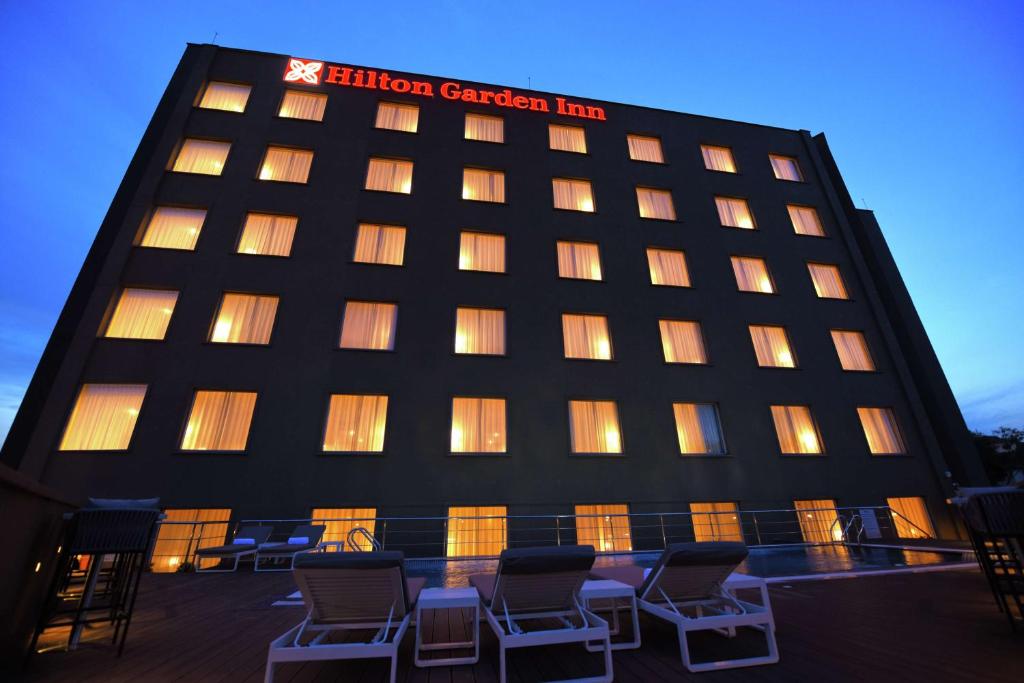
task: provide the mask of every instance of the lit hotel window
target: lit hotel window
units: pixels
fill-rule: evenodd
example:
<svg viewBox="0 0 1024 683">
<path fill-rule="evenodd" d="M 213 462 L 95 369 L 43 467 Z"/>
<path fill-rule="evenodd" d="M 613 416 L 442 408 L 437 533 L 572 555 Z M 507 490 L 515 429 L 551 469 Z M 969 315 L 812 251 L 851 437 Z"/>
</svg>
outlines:
<svg viewBox="0 0 1024 683">
<path fill-rule="evenodd" d="M 209 82 L 197 107 L 208 109 L 214 109 L 240 113 L 244 112 L 251 89 L 249 85 L 220 82 Z"/>
<path fill-rule="evenodd" d="M 507 510 L 505 506 L 492 506 L 488 507 L 448 507 L 446 557 L 497 557 L 507 546 Z"/>
<path fill-rule="evenodd" d="M 817 236 L 821 237 L 825 235 L 818 213 L 813 207 L 794 205 L 787 205 L 788 212 L 795 232 L 802 235 Z"/>
<path fill-rule="evenodd" d="M 646 252 L 648 261 L 651 284 L 663 286 L 690 287 L 690 281 L 684 251 L 655 248 L 647 248 Z"/>
<path fill-rule="evenodd" d="M 411 193 L 413 170 L 413 162 L 393 159 L 377 158 L 370 158 L 365 187 L 368 190 L 408 194 Z"/>
<path fill-rule="evenodd" d="M 757 359 L 759 367 L 796 368 L 796 361 L 791 349 L 784 326 L 749 325 L 749 330 Z"/>
<path fill-rule="evenodd" d="M 455 338 L 455 354 L 498 355 L 505 355 L 505 310 L 460 307 L 457 310 Z"/>
<path fill-rule="evenodd" d="M 720 455 L 726 452 L 724 440 L 716 406 L 712 404 L 674 403 L 673 408 L 680 453 L 686 455 L 699 454 Z"/>
<path fill-rule="evenodd" d="M 506 272 L 505 239 L 503 235 L 463 231 L 460 236 L 459 270 L 501 273 Z"/>
<path fill-rule="evenodd" d="M 141 247 L 172 249 L 194 250 L 197 241 L 206 216 L 206 211 L 202 209 L 191 209 L 171 207 L 157 207 L 152 214 L 139 243 Z"/>
<path fill-rule="evenodd" d="M 503 117 L 468 113 L 465 115 L 464 134 L 465 139 L 498 143 L 504 143 Z"/>
<path fill-rule="evenodd" d="M 715 201 L 721 225 L 727 227 L 733 227 L 747 229 L 755 229 L 755 224 L 746 199 L 723 197 L 715 197 Z"/>
<path fill-rule="evenodd" d="M 468 200 L 501 203 L 505 203 L 505 177 L 504 172 L 467 168 L 464 171 L 462 198 Z"/>
<path fill-rule="evenodd" d="M 794 500 L 794 506 L 804 542 L 809 543 L 829 543 L 843 540 L 843 533 L 840 526 L 835 501 L 831 499 L 819 499 L 817 500 Z"/>
<path fill-rule="evenodd" d="M 591 243 L 558 241 L 556 245 L 558 261 L 559 277 L 571 279 L 602 280 L 602 272 L 598 245 Z"/>
<path fill-rule="evenodd" d="M 795 158 L 779 155 L 769 155 L 774 175 L 776 179 L 791 181 L 802 181 L 802 176 L 798 162 Z"/>
<path fill-rule="evenodd" d="M 858 407 L 857 412 L 868 443 L 870 452 L 875 455 L 898 454 L 905 454 L 905 447 L 897 425 L 895 415 L 891 408 Z"/>
<path fill-rule="evenodd" d="M 637 187 L 636 192 L 639 210 L 641 218 L 668 220 L 676 220 L 676 215 L 671 193 L 665 190 Z"/>
<path fill-rule="evenodd" d="M 631 536 L 627 504 L 608 504 L 604 505 L 575 505 L 576 540 L 578 545 L 592 545 L 597 552 L 628 552 L 632 550 Z"/>
<path fill-rule="evenodd" d="M 822 450 L 820 438 L 809 408 L 805 406 L 790 406 L 772 405 L 771 411 L 777 434 L 780 449 L 783 454 L 820 454 Z"/>
<path fill-rule="evenodd" d="M 83 384 L 78 394 L 64 431 L 59 450 L 64 451 L 127 450 L 148 385 L 125 384 Z"/>
<path fill-rule="evenodd" d="M 839 270 L 838 266 L 829 264 L 808 263 L 808 269 L 818 298 L 845 299 L 849 298 Z"/>
<path fill-rule="evenodd" d="M 327 95 L 320 93 L 312 93 L 287 90 L 280 106 L 278 113 L 279 117 L 322 122 L 327 102 Z"/>
<path fill-rule="evenodd" d="M 453 399 L 450 448 L 452 453 L 506 453 L 506 399 L 494 398 L 457 397 Z"/>
<path fill-rule="evenodd" d="M 549 124 L 549 149 L 556 150 L 579 153 L 587 153 L 585 131 L 583 127 L 554 124 Z"/>
<path fill-rule="evenodd" d="M 630 159 L 633 160 L 654 163 L 664 163 L 662 148 L 660 139 L 656 137 L 635 135 L 629 134 L 627 137 L 627 141 Z"/>
<path fill-rule="evenodd" d="M 864 336 L 862 332 L 856 331 L 830 330 L 831 334 L 842 368 L 849 371 L 874 371 L 875 367 Z"/>
<path fill-rule="evenodd" d="M 249 213 L 246 217 L 246 221 L 237 248 L 237 253 L 251 255 L 280 256 L 286 257 L 290 255 L 294 234 L 297 226 L 298 218 L 294 216 L 287 216 L 257 213 Z"/>
<path fill-rule="evenodd" d="M 260 180 L 297 183 L 303 184 L 307 182 L 310 168 L 313 158 L 313 151 L 282 147 L 270 146 L 266 152 L 259 175 Z"/>
<path fill-rule="evenodd" d="M 764 259 L 753 257 L 742 257 L 732 256 L 731 262 L 739 291 L 771 294 L 775 292 L 773 283 L 768 271 L 766 263 Z"/>
<path fill-rule="evenodd" d="M 202 174 L 220 176 L 230 149 L 230 143 L 195 139 L 186 139 L 182 145 L 176 157 L 171 170 L 176 172 Z"/>
<path fill-rule="evenodd" d="M 190 562 L 195 551 L 203 548 L 222 545 L 226 540 L 231 510 L 219 508 L 207 509 L 178 509 L 168 508 L 163 510 L 165 517 L 161 522 L 151 558 L 150 571 L 158 573 L 170 573 L 177 572 L 182 564 Z M 217 558 L 208 558 L 209 566 L 215 566 L 221 561 Z M 203 559 L 199 558 L 197 562 L 202 565 Z"/>
<path fill-rule="evenodd" d="M 379 102 L 374 126 L 379 129 L 385 129 L 413 133 L 417 132 L 419 108 L 417 105 L 386 102 Z"/>
<path fill-rule="evenodd" d="M 668 320 L 659 320 L 659 326 L 665 362 L 670 363 L 697 364 L 707 364 L 707 357 L 702 336 L 700 323 L 692 321 Z"/>
<path fill-rule="evenodd" d="M 920 497 L 890 497 L 885 500 L 893 513 L 892 517 L 894 522 L 897 534 L 901 538 L 918 538 L 935 537 L 935 531 L 930 519 L 924 499 Z"/>
<path fill-rule="evenodd" d="M 128 288 L 123 290 L 105 331 L 103 337 L 114 338 L 160 340 L 164 339 L 167 327 L 174 310 L 179 293 L 174 290 L 161 290 Z"/>
<path fill-rule="evenodd" d="M 572 400 L 569 405 L 571 444 L 572 452 L 577 454 L 606 453 L 618 454 L 622 452 L 622 443 L 616 403 L 612 401 L 594 401 Z"/>
<path fill-rule="evenodd" d="M 396 320 L 398 308 L 397 304 L 359 301 L 346 301 L 340 344 L 340 348 L 351 349 L 382 350 L 394 350 Z"/>
<path fill-rule="evenodd" d="M 690 503 L 689 505 L 695 538 L 697 542 L 726 541 L 744 542 L 736 503 L 730 502 L 712 502 L 710 503 Z"/>
<path fill-rule="evenodd" d="M 383 395 L 336 395 L 331 396 L 323 440 L 322 450 L 326 452 L 382 452 L 385 434 L 388 397 Z"/>
<path fill-rule="evenodd" d="M 554 202 L 554 208 L 587 212 L 595 212 L 595 205 L 591 183 L 587 180 L 576 180 L 560 178 L 554 178 L 552 182 Z"/>
<path fill-rule="evenodd" d="M 225 293 L 211 330 L 210 341 L 216 343 L 231 343 L 264 345 L 269 342 L 275 319 L 279 298 L 274 296 Z"/>
<path fill-rule="evenodd" d="M 576 359 L 607 360 L 612 360 L 612 350 L 607 318 L 600 315 L 563 314 L 562 318 L 564 349 L 564 357 Z"/>
<path fill-rule="evenodd" d="M 181 444 L 181 450 L 245 451 L 253 412 L 257 396 L 256 392 L 224 391 L 196 391 Z"/>
<path fill-rule="evenodd" d="M 374 264 L 402 266 L 404 259 L 404 251 L 406 231 L 405 227 L 368 224 L 360 224 L 357 229 L 357 233 L 353 257 L 354 262 Z"/>
<path fill-rule="evenodd" d="M 731 149 L 726 147 L 706 145 L 702 145 L 701 148 L 703 159 L 707 170 L 717 171 L 731 173 L 736 173 L 736 168 L 732 154 Z"/>
<path fill-rule="evenodd" d="M 347 550 L 348 537 L 350 532 L 356 528 L 364 528 L 372 537 L 376 530 L 376 508 L 314 508 L 311 513 L 311 523 L 315 525 L 322 525 L 326 527 L 323 536 L 323 541 L 341 543 L 343 548 Z M 357 533 L 352 539 L 358 550 L 364 552 L 369 552 L 374 550 L 369 540 Z"/>
</svg>

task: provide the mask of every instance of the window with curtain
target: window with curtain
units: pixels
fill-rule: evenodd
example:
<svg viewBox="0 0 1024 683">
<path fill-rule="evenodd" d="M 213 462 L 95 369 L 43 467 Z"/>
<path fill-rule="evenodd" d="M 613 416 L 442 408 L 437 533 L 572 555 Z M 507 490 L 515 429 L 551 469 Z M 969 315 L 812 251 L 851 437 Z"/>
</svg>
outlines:
<svg viewBox="0 0 1024 683">
<path fill-rule="evenodd" d="M 797 234 L 824 237 L 825 233 L 819 216 L 815 208 L 807 206 L 793 205 L 786 205 L 794 230 Z"/>
<path fill-rule="evenodd" d="M 375 122 L 375 128 L 412 133 L 416 133 L 418 128 L 418 119 L 419 109 L 418 105 L 387 102 L 379 102 Z"/>
<path fill-rule="evenodd" d="M 194 250 L 206 216 L 206 209 L 191 209 L 172 207 L 157 207 L 150 217 L 139 243 L 141 247 L 171 249 Z"/>
<path fill-rule="evenodd" d="M 181 444 L 181 449 L 188 451 L 245 451 L 251 422 L 257 395 L 255 392 L 231 391 L 204 391 L 200 390 L 195 392 L 194 399 Z"/>
<path fill-rule="evenodd" d="M 624 504 L 602 504 L 597 505 L 575 505 L 576 540 L 578 545 L 592 545 L 597 552 L 627 552 L 632 551 L 631 533 L 628 514 L 628 506 Z"/>
<path fill-rule="evenodd" d="M 617 454 L 622 452 L 622 441 L 616 403 L 612 401 L 598 401 L 570 400 L 569 405 L 571 445 L 572 453 L 606 453 Z"/>
<path fill-rule="evenodd" d="M 689 503 L 695 540 L 699 542 L 726 541 L 744 542 L 738 510 L 736 503 L 730 502 L 717 502 L 701 503 Z"/>
<path fill-rule="evenodd" d="M 466 200 L 500 203 L 505 203 L 505 174 L 500 171 L 492 171 L 481 169 L 465 168 L 463 181 L 462 198 Z"/>
<path fill-rule="evenodd" d="M 373 264 L 403 266 L 406 228 L 398 226 L 394 226 L 370 224 L 358 224 L 357 233 L 353 257 L 354 262 Z"/>
<path fill-rule="evenodd" d="M 637 187 L 636 192 L 640 216 L 644 218 L 667 220 L 677 220 L 671 193 L 668 191 L 649 188 Z"/>
<path fill-rule="evenodd" d="M 717 171 L 731 173 L 736 173 L 737 170 L 734 161 L 731 149 L 727 147 L 708 145 L 701 145 L 702 156 L 707 170 Z"/>
<path fill-rule="evenodd" d="M 664 158 L 660 139 L 656 137 L 627 134 L 627 141 L 630 159 L 633 160 L 659 164 L 664 163 Z"/>
<path fill-rule="evenodd" d="M 821 441 L 810 410 L 807 406 L 792 406 L 772 405 L 771 410 L 780 448 L 783 454 L 820 454 L 822 450 Z"/>
<path fill-rule="evenodd" d="M 172 316 L 178 296 L 178 291 L 131 288 L 125 288 L 121 293 L 118 301 L 102 336 L 109 338 L 160 340 L 164 339 L 167 327 Z"/>
<path fill-rule="evenodd" d="M 750 325 L 749 330 L 759 367 L 796 368 L 796 360 L 789 343 L 785 328 L 781 326 Z"/>
<path fill-rule="evenodd" d="M 506 254 L 505 239 L 503 235 L 464 231 L 460 235 L 459 270 L 501 273 L 506 272 Z"/>
<path fill-rule="evenodd" d="M 586 153 L 587 149 L 585 131 L 583 127 L 555 124 L 549 124 L 548 128 L 549 132 L 549 149 L 578 153 Z"/>
<path fill-rule="evenodd" d="M 795 158 L 778 155 L 769 155 L 774 175 L 776 179 L 791 181 L 802 181 L 802 176 L 798 162 Z"/>
<path fill-rule="evenodd" d="M 858 331 L 834 330 L 830 331 L 841 365 L 842 369 L 850 371 L 874 371 L 875 367 L 863 333 Z"/>
<path fill-rule="evenodd" d="M 198 104 L 198 108 L 221 110 L 240 113 L 244 112 L 251 90 L 251 86 L 231 83 L 211 81 L 207 85 Z"/>
<path fill-rule="evenodd" d="M 820 298 L 845 299 L 849 298 L 838 266 L 829 264 L 808 263 L 808 268 L 816 294 Z"/>
<path fill-rule="evenodd" d="M 220 176 L 230 149 L 230 143 L 189 138 L 185 140 L 179 150 L 171 169 L 174 172 L 191 173 Z"/>
<path fill-rule="evenodd" d="M 892 512 L 892 517 L 898 537 L 903 538 L 935 538 L 936 536 L 925 501 L 922 497 L 889 497 L 885 499 Z"/>
<path fill-rule="evenodd" d="M 313 508 L 311 515 L 311 523 L 315 525 L 324 525 L 325 529 L 322 540 L 328 542 L 340 542 L 345 550 L 353 550 L 348 544 L 348 535 L 354 528 L 364 528 L 371 536 L 375 535 L 377 510 L 373 508 Z M 359 551 L 370 552 L 374 550 L 370 542 L 358 533 L 352 539 Z"/>
<path fill-rule="evenodd" d="M 326 94 L 287 90 L 281 103 L 278 113 L 278 117 L 307 120 L 321 122 L 323 118 L 328 98 Z"/>
<path fill-rule="evenodd" d="M 465 117 L 464 134 L 465 139 L 498 143 L 504 143 L 504 135 L 503 118 L 499 116 L 493 116 L 471 113 L 467 113 Z"/>
<path fill-rule="evenodd" d="M 451 444 L 451 453 L 506 453 L 506 399 L 493 398 L 455 397 L 452 404 Z"/>
<path fill-rule="evenodd" d="M 298 220 L 296 216 L 288 216 L 258 213 L 248 213 L 237 248 L 237 253 L 251 255 L 280 256 L 286 257 L 290 255 L 293 240 Z"/>
<path fill-rule="evenodd" d="M 340 348 L 351 349 L 382 350 L 394 350 L 396 321 L 398 308 L 396 304 L 378 302 L 346 301 L 340 344 Z"/>
<path fill-rule="evenodd" d="M 673 403 L 673 409 L 680 451 L 684 455 L 702 454 L 713 455 L 721 455 L 727 453 L 717 410 L 715 404 Z"/>
<path fill-rule="evenodd" d="M 562 318 L 564 349 L 564 357 L 574 359 L 611 360 L 613 356 L 607 317 L 599 315 L 573 314 L 563 314 Z"/>
<path fill-rule="evenodd" d="M 306 184 L 313 157 L 313 151 L 282 147 L 268 146 L 259 175 L 260 180 Z"/>
<path fill-rule="evenodd" d="M 595 212 L 595 203 L 591 183 L 587 180 L 578 180 L 559 178 L 554 178 L 552 182 L 554 205 L 556 209 L 572 210 L 586 212 Z"/>
<path fill-rule="evenodd" d="M 61 439 L 59 450 L 66 451 L 127 450 L 147 389 L 147 384 L 83 384 L 78 394 Z"/>
<path fill-rule="evenodd" d="M 226 293 L 223 297 L 213 324 L 209 340 L 214 343 L 268 344 L 272 332 L 279 300 L 277 296 Z"/>
<path fill-rule="evenodd" d="M 670 363 L 697 364 L 707 364 L 707 356 L 703 340 L 700 323 L 693 321 L 667 320 L 659 320 L 659 326 L 665 362 Z"/>
<path fill-rule="evenodd" d="M 843 540 L 843 535 L 838 516 L 835 501 L 831 499 L 820 499 L 816 500 L 794 500 L 794 506 L 800 527 L 803 540 L 807 543 L 829 543 Z"/>
<path fill-rule="evenodd" d="M 594 280 L 598 281 L 602 280 L 602 272 L 598 245 L 593 243 L 558 241 L 556 245 L 558 262 L 559 277 L 573 279 Z"/>
<path fill-rule="evenodd" d="M 335 394 L 330 397 L 327 421 L 325 426 L 322 449 L 325 452 L 382 452 L 385 436 L 388 395 L 345 395 Z"/>
<path fill-rule="evenodd" d="M 448 507 L 446 550 L 446 556 L 450 558 L 473 557 L 497 557 L 507 546 L 507 508 L 503 506 L 473 507 L 453 507 Z"/>
<path fill-rule="evenodd" d="M 774 285 L 767 268 L 766 261 L 761 258 L 732 256 L 731 261 L 738 288 L 741 291 L 771 294 L 775 292 Z"/>
<path fill-rule="evenodd" d="M 368 190 L 407 194 L 411 193 L 413 173 L 413 162 L 395 159 L 377 158 L 370 158 L 365 187 Z"/>
<path fill-rule="evenodd" d="M 890 408 L 866 407 L 858 407 L 857 412 L 868 443 L 870 452 L 877 455 L 896 454 L 902 454 L 906 452 L 905 446 L 896 422 L 894 411 Z"/>
<path fill-rule="evenodd" d="M 691 286 L 684 251 L 655 248 L 647 248 L 646 252 L 648 261 L 651 282 L 653 285 L 666 286 L 687 287 Z"/>
<path fill-rule="evenodd" d="M 194 552 L 200 549 L 225 544 L 228 531 L 231 509 L 218 508 L 206 509 L 180 509 L 168 508 L 163 510 L 165 517 L 159 527 L 158 533 L 151 557 L 150 571 L 157 573 L 172 573 L 178 571 L 181 565 L 193 561 Z M 216 565 L 221 561 L 216 558 L 196 558 L 196 562 L 203 568 Z"/>
<path fill-rule="evenodd" d="M 455 354 L 500 355 L 505 355 L 505 310 L 460 307 L 457 310 L 455 338 Z"/>
<path fill-rule="evenodd" d="M 733 227 L 745 229 L 755 229 L 755 224 L 746 199 L 716 196 L 715 201 L 721 225 L 728 227 Z"/>
</svg>

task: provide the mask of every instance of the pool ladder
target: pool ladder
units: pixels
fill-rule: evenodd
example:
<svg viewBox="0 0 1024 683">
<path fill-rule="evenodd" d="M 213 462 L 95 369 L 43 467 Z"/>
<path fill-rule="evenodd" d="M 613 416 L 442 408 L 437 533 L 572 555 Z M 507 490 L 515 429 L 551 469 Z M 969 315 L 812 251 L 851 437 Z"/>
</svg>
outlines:
<svg viewBox="0 0 1024 683">
<path fill-rule="evenodd" d="M 367 542 L 374 551 L 380 550 L 382 546 L 378 540 L 364 527 L 353 527 L 347 535 L 347 545 L 354 551 L 360 552 L 364 551 L 359 542 L 360 540 Z"/>
<path fill-rule="evenodd" d="M 849 519 L 841 528 L 841 542 L 847 543 L 854 542 L 858 544 L 862 544 L 862 537 L 864 533 L 864 524 L 859 514 L 853 514 Z M 851 530 L 856 524 L 856 537 L 851 539 Z M 837 517 L 832 526 L 841 524 L 842 520 L 840 517 Z M 838 539 L 833 542 L 840 542 Z"/>
</svg>

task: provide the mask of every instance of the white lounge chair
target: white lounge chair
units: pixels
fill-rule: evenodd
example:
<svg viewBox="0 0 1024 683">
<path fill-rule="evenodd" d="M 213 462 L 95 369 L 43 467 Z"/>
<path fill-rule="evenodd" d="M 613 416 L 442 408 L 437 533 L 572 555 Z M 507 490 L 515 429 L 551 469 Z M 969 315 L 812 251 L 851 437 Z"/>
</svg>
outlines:
<svg viewBox="0 0 1024 683">
<path fill-rule="evenodd" d="M 286 542 L 264 543 L 259 546 L 256 554 L 254 567 L 254 571 L 291 571 L 295 565 L 295 559 L 301 554 L 309 553 L 317 550 L 326 528 L 324 525 L 302 525 L 294 528 Z M 285 566 L 274 566 L 283 560 L 289 561 Z M 268 561 L 271 567 L 267 567 L 265 563 L 261 569 L 261 560 Z"/>
<path fill-rule="evenodd" d="M 269 526 L 253 526 L 241 528 L 237 531 L 230 544 L 196 549 L 194 565 L 197 572 L 233 572 L 237 570 L 241 558 L 247 556 L 256 554 L 260 545 L 266 543 L 272 530 Z M 220 563 L 208 569 L 200 569 L 201 559 L 233 559 L 233 565 L 228 569 L 220 569 Z"/>
</svg>

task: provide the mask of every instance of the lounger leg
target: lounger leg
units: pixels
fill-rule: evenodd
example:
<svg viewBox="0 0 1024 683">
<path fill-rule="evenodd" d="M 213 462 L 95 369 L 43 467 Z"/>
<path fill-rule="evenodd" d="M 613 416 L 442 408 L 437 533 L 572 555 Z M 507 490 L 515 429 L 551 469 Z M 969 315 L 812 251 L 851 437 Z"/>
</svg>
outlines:
<svg viewBox="0 0 1024 683">
<path fill-rule="evenodd" d="M 612 657 L 612 648 L 610 640 L 610 634 L 606 633 L 604 640 L 604 668 L 605 674 L 603 678 L 603 683 L 610 683 L 614 680 Z"/>
<path fill-rule="evenodd" d="M 682 663 L 687 670 L 692 672 L 693 670 L 691 662 L 686 631 L 681 625 L 677 626 L 677 627 Z"/>
<path fill-rule="evenodd" d="M 506 650 L 503 642 L 501 642 L 499 648 L 499 683 L 507 683 L 506 672 Z"/>
<path fill-rule="evenodd" d="M 274 663 L 271 658 L 269 654 L 268 655 L 267 662 L 265 672 L 264 683 L 273 683 L 273 677 Z"/>
<path fill-rule="evenodd" d="M 397 663 L 398 647 L 398 643 L 396 643 L 392 653 L 390 660 L 390 683 L 396 683 Z"/>
</svg>

